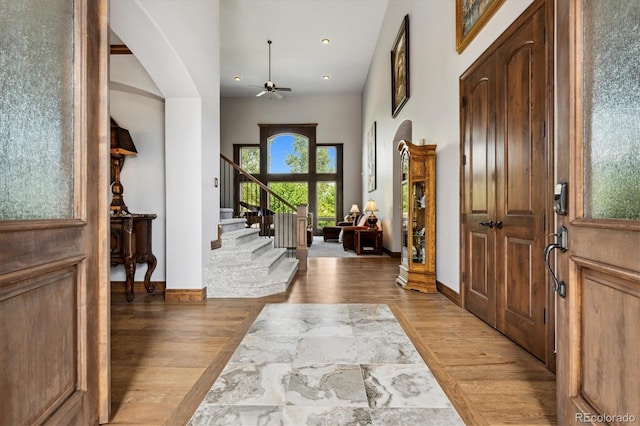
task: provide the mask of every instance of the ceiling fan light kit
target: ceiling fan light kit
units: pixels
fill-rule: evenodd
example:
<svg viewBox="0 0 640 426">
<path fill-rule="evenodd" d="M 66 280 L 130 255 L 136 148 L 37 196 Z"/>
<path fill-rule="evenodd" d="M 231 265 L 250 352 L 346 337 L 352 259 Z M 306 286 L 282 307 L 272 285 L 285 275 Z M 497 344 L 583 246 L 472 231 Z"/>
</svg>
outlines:
<svg viewBox="0 0 640 426">
<path fill-rule="evenodd" d="M 273 94 L 277 99 L 281 99 L 284 97 L 278 92 L 291 92 L 291 88 L 281 87 L 277 87 L 275 83 L 271 79 L 271 48 L 272 40 L 267 40 L 268 46 L 268 79 L 266 83 L 262 86 L 250 86 L 253 87 L 260 87 L 264 89 L 255 96 L 260 97 L 266 94 Z"/>
</svg>

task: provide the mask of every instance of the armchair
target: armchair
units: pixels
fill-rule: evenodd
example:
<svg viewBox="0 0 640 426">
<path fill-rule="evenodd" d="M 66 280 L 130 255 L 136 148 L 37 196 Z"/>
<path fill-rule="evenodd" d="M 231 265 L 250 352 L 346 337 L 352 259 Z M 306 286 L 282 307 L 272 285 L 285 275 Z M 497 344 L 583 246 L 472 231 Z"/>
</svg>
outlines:
<svg viewBox="0 0 640 426">
<path fill-rule="evenodd" d="M 326 226 L 322 228 L 323 238 L 325 242 L 329 240 L 334 240 L 339 242 L 339 238 L 340 234 L 345 226 L 352 226 L 354 222 L 348 221 L 340 221 L 334 226 Z"/>
</svg>

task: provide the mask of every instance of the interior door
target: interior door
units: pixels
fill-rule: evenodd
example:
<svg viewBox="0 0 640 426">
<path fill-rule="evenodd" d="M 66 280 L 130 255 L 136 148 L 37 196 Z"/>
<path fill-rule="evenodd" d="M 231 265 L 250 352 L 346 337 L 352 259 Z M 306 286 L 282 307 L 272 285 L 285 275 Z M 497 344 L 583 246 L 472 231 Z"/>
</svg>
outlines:
<svg viewBox="0 0 640 426">
<path fill-rule="evenodd" d="M 496 328 L 508 336 L 537 357 L 544 360 L 548 351 L 546 338 L 545 313 L 547 298 L 543 253 L 546 239 L 545 232 L 545 216 L 549 191 L 547 141 L 549 105 L 547 91 L 550 66 L 548 62 L 545 41 L 545 7 L 539 7 L 497 50 L 496 69 L 497 93 L 496 162 L 496 210 L 493 216 L 496 248 L 495 278 L 496 282 Z"/>
<path fill-rule="evenodd" d="M 548 325 L 546 319 L 548 299 L 543 258 L 546 229 L 546 212 L 551 208 L 546 195 L 549 191 L 550 159 L 548 155 L 550 103 L 550 55 L 545 24 L 551 21 L 546 1 L 536 1 L 462 77 L 461 92 L 463 101 L 464 185 L 464 303 L 466 308 L 503 333 L 549 365 Z"/>
<path fill-rule="evenodd" d="M 106 79 L 107 73 L 106 0 L 48 0 L 44 2 L 0 0 L 0 25 L 3 29 L 0 112 L 0 302 L 0 425 L 42 424 L 96 424 L 108 398 L 108 349 L 107 224 L 106 134 L 107 124 Z"/>
<path fill-rule="evenodd" d="M 464 302 L 466 308 L 492 326 L 496 327 L 495 244 L 496 234 L 493 230 L 492 220 L 496 215 L 496 207 L 495 193 L 496 189 L 495 172 L 495 57 L 491 55 L 475 66 L 472 72 L 461 79 L 461 90 L 463 102 L 463 121 L 465 164 L 464 171 L 465 193 L 464 212 L 466 224 L 464 238 L 466 251 L 464 256 L 465 262 L 465 271 Z"/>
<path fill-rule="evenodd" d="M 568 235 L 567 252 L 557 251 L 557 274 L 562 286 L 566 281 L 566 297 L 557 297 L 557 349 L 558 357 L 557 380 L 558 424 L 594 423 L 620 424 L 637 422 L 640 417 L 640 216 L 640 128 L 640 84 L 637 77 L 640 73 L 640 37 L 636 28 L 640 18 L 640 3 L 633 1 L 579 2 L 558 2 L 557 133 L 558 181 L 568 183 L 568 212 L 557 217 L 558 226 L 566 226 Z"/>
</svg>

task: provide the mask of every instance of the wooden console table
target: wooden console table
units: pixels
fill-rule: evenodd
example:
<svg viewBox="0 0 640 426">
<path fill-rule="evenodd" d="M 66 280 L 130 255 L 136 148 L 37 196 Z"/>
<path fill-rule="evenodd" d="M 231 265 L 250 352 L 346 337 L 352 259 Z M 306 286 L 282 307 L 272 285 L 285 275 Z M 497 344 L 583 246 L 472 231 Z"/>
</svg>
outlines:
<svg viewBox="0 0 640 426">
<path fill-rule="evenodd" d="M 134 283 L 136 264 L 141 263 L 147 263 L 147 269 L 144 279 L 144 284 L 147 292 L 152 293 L 155 289 L 154 285 L 149 281 L 157 263 L 157 259 L 152 252 L 152 222 L 157 216 L 153 214 L 125 214 L 123 215 L 112 215 L 110 221 L 110 244 L 111 266 L 125 265 L 126 281 L 125 288 L 127 301 L 132 301 L 134 297 Z"/>
<path fill-rule="evenodd" d="M 373 230 L 365 229 L 361 230 L 355 229 L 355 250 L 357 255 L 366 254 L 373 254 L 382 255 L 382 230 Z"/>
</svg>

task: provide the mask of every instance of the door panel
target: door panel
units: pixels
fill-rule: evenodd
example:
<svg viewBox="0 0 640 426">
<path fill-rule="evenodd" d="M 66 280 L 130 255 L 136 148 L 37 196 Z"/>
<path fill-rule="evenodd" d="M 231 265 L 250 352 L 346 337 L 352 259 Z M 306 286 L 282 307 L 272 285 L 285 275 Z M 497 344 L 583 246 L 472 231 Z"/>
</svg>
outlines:
<svg viewBox="0 0 640 426">
<path fill-rule="evenodd" d="M 77 379 L 77 319 L 75 314 L 77 287 L 77 274 L 74 265 L 37 273 L 35 277 L 21 280 L 10 286 L 5 286 L 0 305 L 0 333 L 3 337 L 3 345 L 14 354 L 3 359 L 3 384 L 15 385 L 21 383 L 20 388 L 3 397 L 2 405 L 3 411 L 11 416 L 2 415 L 5 424 L 23 424 L 40 423 L 61 405 L 75 390 Z M 40 351 L 39 344 L 46 349 Z"/>
<path fill-rule="evenodd" d="M 547 350 L 545 335 L 545 309 L 547 300 L 543 256 L 545 241 L 544 221 L 548 184 L 545 124 L 548 112 L 546 95 L 547 85 L 547 62 L 544 42 L 545 32 L 545 8 L 540 8 L 502 44 L 497 53 L 497 109 L 498 123 L 496 135 L 496 204 L 496 222 L 502 222 L 503 227 L 496 230 L 496 250 L 498 254 L 496 268 L 497 296 L 497 328 L 539 358 L 544 360 Z"/>
<path fill-rule="evenodd" d="M 9 117 L 0 130 L 0 142 L 13 155 L 0 158 L 0 363 L 2 370 L 0 377 L 0 424 L 97 424 L 99 414 L 99 398 L 108 399 L 99 389 L 107 389 L 108 370 L 104 368 L 108 355 L 107 218 L 107 115 L 106 87 L 107 63 L 106 0 L 52 0 L 45 2 L 3 2 L 0 23 L 8 39 L 15 37 L 15 44 L 9 40 L 3 53 L 2 82 L 9 81 L 0 103 L 4 118 Z"/>
<path fill-rule="evenodd" d="M 495 88 L 494 84 L 495 64 L 492 56 L 476 67 L 472 73 L 462 79 L 461 86 L 464 102 L 464 149 L 467 165 L 464 170 L 465 192 L 465 211 L 466 223 L 464 239 L 468 251 L 465 264 L 468 285 L 464 287 L 465 308 L 495 327 L 495 297 L 494 270 L 491 266 L 494 262 L 495 233 L 488 227 L 481 225 L 494 216 L 495 200 L 494 154 L 495 132 L 494 112 L 495 108 Z"/>
<path fill-rule="evenodd" d="M 637 376 L 628 373 L 637 372 L 640 364 L 640 354 L 637 343 L 640 330 L 638 317 L 640 312 L 640 288 L 630 280 L 626 280 L 606 272 L 601 272 L 589 265 L 583 265 L 579 269 L 581 287 L 578 291 L 581 295 L 581 317 L 576 319 L 582 323 L 583 342 L 582 365 L 582 397 L 602 413 L 631 413 L 640 407 L 640 393 L 638 389 Z M 619 392 L 611 392 L 612 389 L 619 389 Z M 582 263 L 576 258 L 578 264 Z"/>
<path fill-rule="evenodd" d="M 586 2 L 578 0 L 574 2 L 558 2 L 558 93 L 557 181 L 569 183 L 569 214 L 557 217 L 557 225 L 567 227 L 568 251 L 557 254 L 556 267 L 558 278 L 566 282 L 566 298 L 557 297 L 557 351 L 558 355 L 557 384 L 558 422 L 562 424 L 598 423 L 619 424 L 636 422 L 640 416 L 640 277 L 640 158 L 637 154 L 640 131 L 637 125 L 640 104 L 637 81 L 628 77 L 640 73 L 637 51 L 628 46 L 640 46 L 640 36 L 636 30 L 640 15 L 640 3 L 626 1 Z"/>
</svg>

